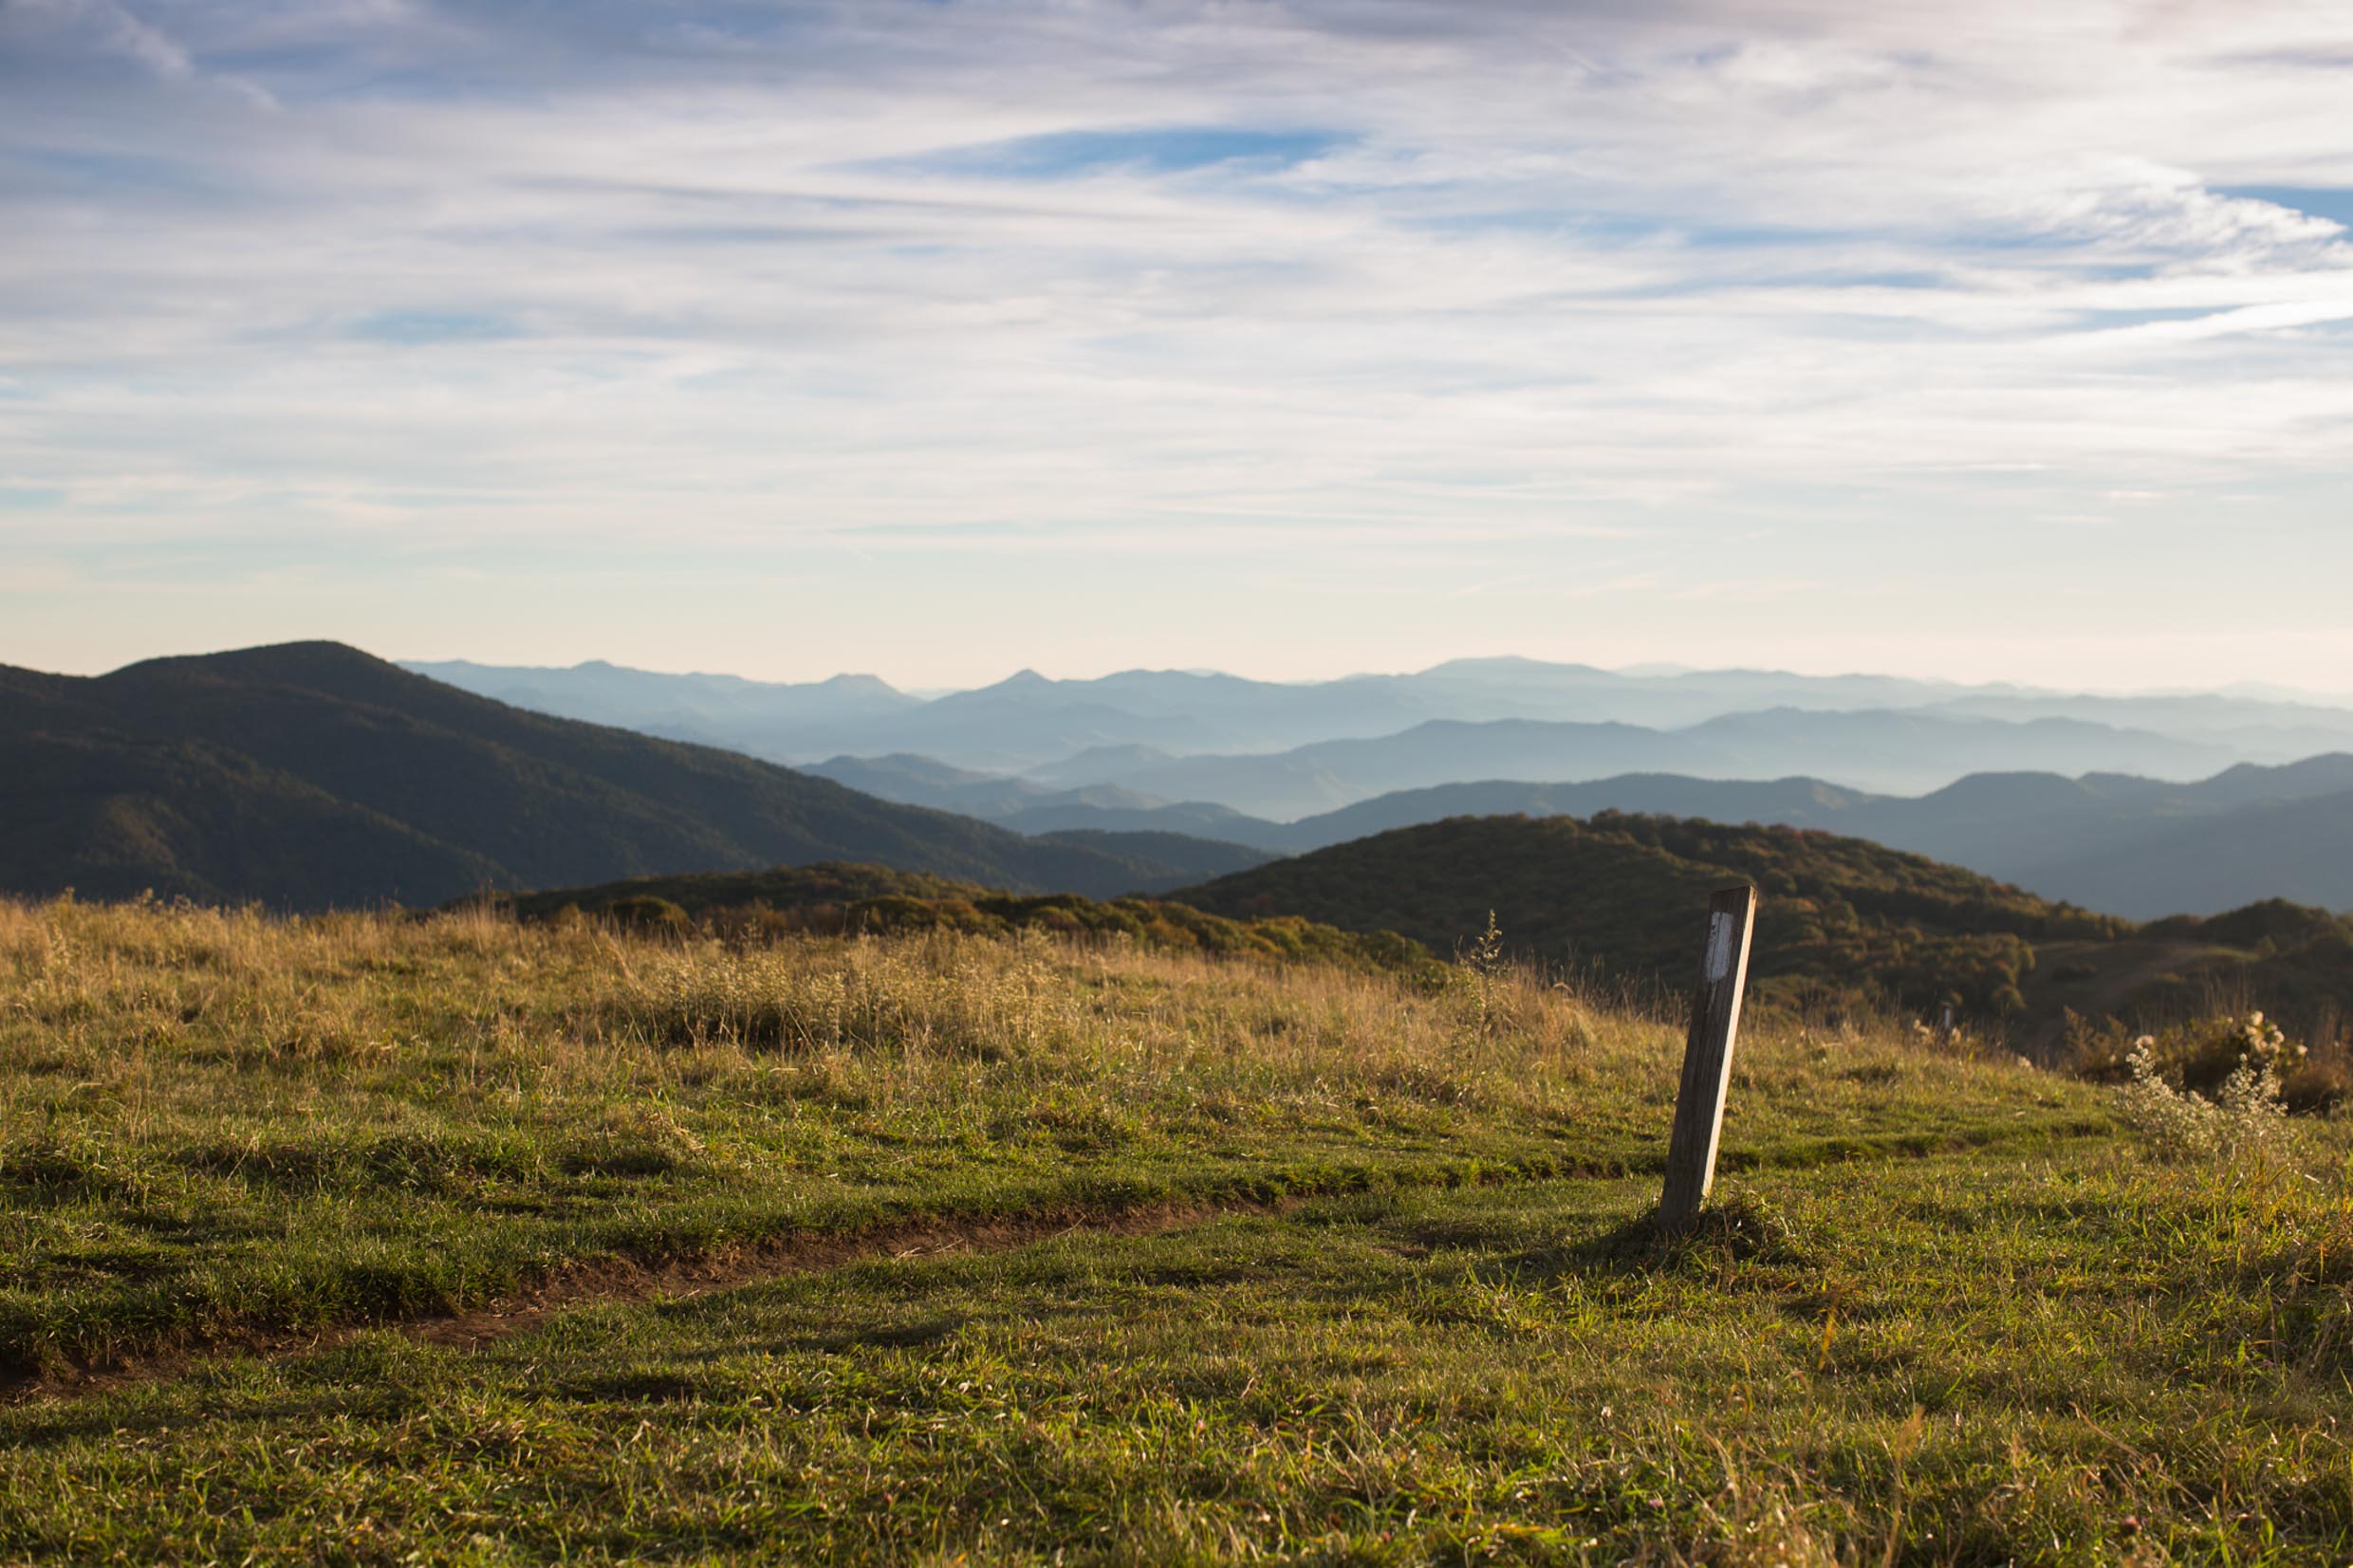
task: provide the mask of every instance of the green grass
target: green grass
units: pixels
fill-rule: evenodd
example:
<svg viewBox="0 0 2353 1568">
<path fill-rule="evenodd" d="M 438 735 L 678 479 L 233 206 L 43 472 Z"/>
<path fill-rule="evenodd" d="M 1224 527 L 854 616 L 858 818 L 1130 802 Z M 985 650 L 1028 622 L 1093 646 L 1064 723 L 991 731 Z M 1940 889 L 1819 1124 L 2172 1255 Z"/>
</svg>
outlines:
<svg viewBox="0 0 2353 1568">
<path fill-rule="evenodd" d="M 2353 1459 L 2343 1374 L 2346 1266 L 2315 1256 L 2319 1236 L 2346 1237 L 2343 1208 L 2215 1189 L 2100 1145 L 1998 1162 L 1950 1155 L 1815 1167 L 1757 1181 L 1729 1225 L 1664 1251 L 1631 1230 L 1654 1193 L 1646 1180 L 1342 1197 L 1143 1239 L 1070 1237 L 1000 1255 L 876 1262 L 689 1301 L 579 1311 L 475 1355 L 379 1334 L 290 1362 L 233 1361 L 176 1383 L 2 1416 L 0 1537 L 18 1552 L 95 1558 L 599 1560 L 639 1556 L 945 1560 L 1679 1561 L 2329 1561 L 2353 1544 Z"/>
<path fill-rule="evenodd" d="M 796 1234 L 858 1232 L 930 1216 L 982 1217 L 1654 1166 L 1673 1088 L 1677 1031 L 1508 982 L 1481 1016 L 1474 993 L 1430 995 L 1376 975 L 945 935 L 894 942 L 798 939 L 741 950 L 450 916 L 418 922 L 350 916 L 278 925 L 252 916 L 62 905 L 0 911 L 0 1361 L 22 1374 L 212 1339 L 288 1333 L 470 1307 L 590 1260 L 708 1254 Z M 1728 1139 L 1735 1159 L 1770 1159 L 1845 1136 L 1931 1138 L 2074 1125 L 2098 1115 L 2085 1090 L 2037 1076 L 1856 1042 L 1832 1049 L 1793 1036 L 1754 1042 Z"/>
<path fill-rule="evenodd" d="M 2343 1127 L 2310 1122 L 2259 1169 L 2168 1163 L 2118 1130 L 2095 1086 L 1866 1035 L 1756 1030 L 1741 1042 L 1725 1137 L 1729 1185 L 1697 1235 L 1667 1246 L 1648 1232 L 1680 1032 L 1514 976 L 1435 993 L 1352 971 L 968 936 L 725 948 L 454 917 L 279 922 L 192 911 L 0 907 L 0 1285 L 9 1352 L 31 1381 L 0 1415 L 0 1558 L 143 1560 L 891 1559 L 927 1561 L 2320 1561 L 2353 1551 L 2353 1227 Z M 367 1328 L 567 1282 L 592 1295 L 476 1349 Z M 592 1297 L 603 1263 L 737 1257 L 767 1276 L 690 1295 Z M 922 1239 L 935 1249 L 974 1217 L 1011 1222 L 966 1250 L 897 1257 L 898 1227 L 939 1218 Z M 788 1273 L 791 1240 L 862 1236 L 876 1248 Z M 90 1386 L 66 1374 L 121 1356 L 137 1376 Z M 1159 1207 L 1173 1227 L 1125 1235 L 1107 1222 Z"/>
</svg>

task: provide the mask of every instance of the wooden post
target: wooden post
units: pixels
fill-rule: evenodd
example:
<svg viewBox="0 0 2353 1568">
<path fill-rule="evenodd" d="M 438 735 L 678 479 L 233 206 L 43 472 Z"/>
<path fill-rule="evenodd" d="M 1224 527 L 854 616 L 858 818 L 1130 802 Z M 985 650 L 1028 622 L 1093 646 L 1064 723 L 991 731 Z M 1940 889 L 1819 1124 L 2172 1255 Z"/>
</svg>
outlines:
<svg viewBox="0 0 2353 1568">
<path fill-rule="evenodd" d="M 1708 928 L 1674 1120 L 1658 1217 L 1661 1227 L 1672 1230 L 1687 1225 L 1696 1216 L 1713 1185 L 1728 1083 L 1742 1001 L 1758 895 L 1752 886 L 1716 891 L 1710 899 Z"/>
</svg>

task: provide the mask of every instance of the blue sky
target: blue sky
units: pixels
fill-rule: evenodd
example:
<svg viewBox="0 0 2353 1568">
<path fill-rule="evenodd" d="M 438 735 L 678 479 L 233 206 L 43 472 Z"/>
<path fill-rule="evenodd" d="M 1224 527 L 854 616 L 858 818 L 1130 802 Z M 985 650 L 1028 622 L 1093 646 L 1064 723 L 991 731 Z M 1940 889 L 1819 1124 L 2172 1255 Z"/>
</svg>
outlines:
<svg viewBox="0 0 2353 1568">
<path fill-rule="evenodd" d="M 91 672 L 151 655 L 330 635 L 397 656 L 623 663 L 804 679 L 855 668 L 922 687 L 1160 664 L 1303 677 L 1483 655 L 1891 672 L 2105 688 L 2275 683 L 2353 692 L 2353 14 L 2341 5 L 2018 2 L 1951 5 L 1223 0 L 1219 3 L 461 4 L 426 0 L 0 0 L 0 662 Z"/>
</svg>

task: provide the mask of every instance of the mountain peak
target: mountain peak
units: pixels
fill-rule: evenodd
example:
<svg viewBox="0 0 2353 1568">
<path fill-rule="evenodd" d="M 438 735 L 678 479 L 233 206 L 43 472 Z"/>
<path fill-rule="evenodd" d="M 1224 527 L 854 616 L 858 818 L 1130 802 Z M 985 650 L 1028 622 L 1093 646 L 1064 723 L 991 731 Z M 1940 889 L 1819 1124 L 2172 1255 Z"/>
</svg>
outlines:
<svg viewBox="0 0 2353 1568">
<path fill-rule="evenodd" d="M 245 680 L 265 679 L 305 685 L 324 676 L 361 673 L 416 678 L 388 661 L 346 644 L 329 639 L 309 639 L 196 655 L 170 656 L 139 661 L 112 672 L 102 679 L 174 674 L 212 673 Z"/>
<path fill-rule="evenodd" d="M 485 888 L 567 885 L 646 872 L 725 870 L 816 860 L 873 860 L 1010 888 L 1108 896 L 1194 880 L 1238 864 L 1232 846 L 1151 836 L 1053 845 L 972 819 L 895 804 L 831 782 L 736 754 L 512 707 L 332 642 L 316 641 L 145 662 L 100 678 L 0 684 L 9 719 L 31 709 L 39 722 L 0 722 L 0 777 L 46 789 L 32 810 L 0 814 L 0 856 L 9 892 L 46 895 L 69 885 L 109 898 L 151 888 L 163 895 L 299 909 L 447 899 Z"/>
<path fill-rule="evenodd" d="M 898 689 L 875 674 L 860 673 L 842 673 L 818 683 L 822 688 L 845 692 L 853 692 L 898 695 Z"/>
</svg>

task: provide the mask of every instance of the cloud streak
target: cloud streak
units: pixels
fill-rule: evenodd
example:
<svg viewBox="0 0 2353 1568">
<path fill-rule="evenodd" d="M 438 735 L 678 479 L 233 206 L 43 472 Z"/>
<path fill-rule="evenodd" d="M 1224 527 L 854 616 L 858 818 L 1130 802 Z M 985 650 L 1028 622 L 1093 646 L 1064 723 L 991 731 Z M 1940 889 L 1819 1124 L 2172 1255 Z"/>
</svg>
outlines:
<svg viewBox="0 0 2353 1568">
<path fill-rule="evenodd" d="M 54 501 L 0 511 L 0 545 L 98 557 L 232 529 L 256 576 L 287 553 L 543 548 L 605 575 L 644 550 L 745 552 L 789 578 L 817 539 L 859 541 L 807 639 L 735 628 L 751 668 L 819 671 L 852 602 L 885 618 L 910 579 L 855 563 L 926 554 L 931 623 L 901 673 L 937 682 L 1010 602 L 1040 640 L 1011 663 L 1084 662 L 1059 606 L 1105 580 L 1037 566 L 1041 556 L 1176 563 L 1128 588 L 1146 632 L 1237 562 L 1260 577 L 1386 591 L 1395 574 L 1446 590 L 1413 634 L 1416 657 L 1498 637 L 1525 651 L 1657 657 L 1646 625 L 1677 621 L 1673 566 L 1705 551 L 1721 602 L 1750 646 L 1796 617 L 1848 613 L 1856 583 L 1947 582 L 2061 614 L 1994 564 L 2034 550 L 2061 576 L 2113 569 L 2118 634 L 2193 601 L 2166 574 L 2217 512 L 2233 518 L 2236 592 L 2317 627 L 2333 612 L 2308 584 L 2353 563 L 2337 533 L 2353 435 L 2353 248 L 2335 215 L 2353 181 L 2343 11 L 2325 6 L 1995 4 L 1946 11 L 1839 3 L 1538 6 L 1314 0 L 1250 4 L 625 5 L 337 4 L 22 0 L 0 10 L 0 485 Z M 1290 669 L 1373 661 L 1385 643 L 1350 619 L 1304 609 L 1295 633 L 1237 632 L 1224 658 L 1170 645 L 1167 659 Z M 1495 622 L 1472 586 L 1563 577 L 1626 586 L 1581 608 L 1573 648 L 1534 604 Z M 2141 491 L 2135 562 L 2103 563 L 2106 528 L 2054 544 L 2031 518 L 2102 515 L 2111 495 Z M 544 649 L 584 645 L 557 603 L 524 616 Z M 665 636 L 709 626 L 684 599 L 640 606 Z M 1236 588 L 1262 625 L 1283 600 Z M 384 556 L 387 625 L 405 581 Z"/>
</svg>

